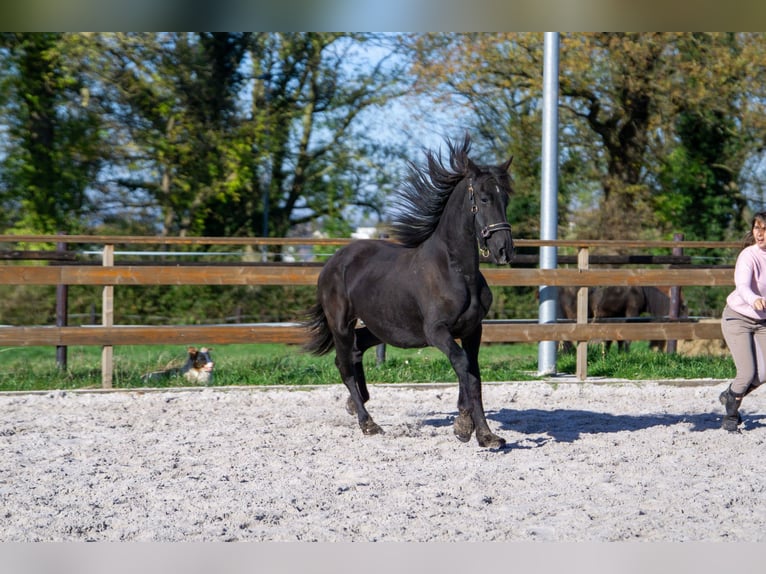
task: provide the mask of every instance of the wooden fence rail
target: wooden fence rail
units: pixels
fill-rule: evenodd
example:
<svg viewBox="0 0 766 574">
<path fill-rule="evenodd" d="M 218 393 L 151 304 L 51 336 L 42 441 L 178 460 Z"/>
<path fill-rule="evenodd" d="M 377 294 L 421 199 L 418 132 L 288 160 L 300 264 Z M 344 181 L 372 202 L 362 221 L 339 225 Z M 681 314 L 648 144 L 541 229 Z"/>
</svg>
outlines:
<svg viewBox="0 0 766 574">
<path fill-rule="evenodd" d="M 112 324 L 114 287 L 132 285 L 315 285 L 322 264 L 204 265 L 122 265 L 114 261 L 115 245 L 342 245 L 350 241 L 341 239 L 326 240 L 262 238 L 240 239 L 214 238 L 165 238 L 93 236 L 0 236 L 0 243 L 69 243 L 102 244 L 102 266 L 72 263 L 68 258 L 46 266 L 8 264 L 0 265 L 0 285 L 103 285 L 102 313 L 103 324 L 99 326 L 25 326 L 0 328 L 0 346 L 49 346 L 102 345 L 102 385 L 109 388 L 112 380 L 112 348 L 116 345 L 147 344 L 184 344 L 202 340 L 210 344 L 279 342 L 297 345 L 305 340 L 304 330 L 296 323 L 265 324 L 141 326 L 116 326 Z M 580 286 L 580 300 L 587 296 L 587 287 L 606 285 L 688 286 L 733 286 L 732 268 L 641 268 L 595 269 L 589 266 L 590 251 L 594 249 L 701 248 L 739 248 L 740 244 L 715 242 L 567 241 L 518 240 L 518 247 L 552 245 L 577 249 L 578 268 L 543 269 L 486 267 L 482 270 L 490 286 Z M 623 323 L 587 323 L 585 305 L 579 304 L 576 323 L 541 324 L 519 321 L 486 321 L 483 333 L 483 342 L 573 341 L 578 343 L 577 374 L 581 380 L 587 376 L 587 342 L 595 340 L 654 340 L 721 339 L 720 323 L 672 322 Z"/>
<path fill-rule="evenodd" d="M 110 285 L 114 286 L 165 285 L 315 285 L 321 268 L 313 266 L 307 267 L 285 264 L 253 267 L 229 266 L 129 266 L 99 267 L 79 266 L 51 267 L 19 266 L 0 266 L 0 284 L 73 285 Z M 699 285 L 718 286 L 734 284 L 732 269 L 555 269 L 551 270 L 537 269 L 487 268 L 481 270 L 489 284 L 497 286 L 583 286 L 621 285 L 690 286 Z"/>
<path fill-rule="evenodd" d="M 255 343 L 274 343 L 299 344 L 305 341 L 305 330 L 297 323 L 255 323 L 251 324 L 140 326 L 135 325 L 59 327 L 48 326 L 20 327 L 0 327 L 0 346 L 56 346 L 184 344 L 202 341 L 212 344 Z M 543 324 L 528 322 L 493 320 L 484 322 L 482 343 L 558 341 L 630 340 L 709 339 L 721 339 L 720 323 L 676 322 L 618 323 L 567 323 Z"/>
</svg>

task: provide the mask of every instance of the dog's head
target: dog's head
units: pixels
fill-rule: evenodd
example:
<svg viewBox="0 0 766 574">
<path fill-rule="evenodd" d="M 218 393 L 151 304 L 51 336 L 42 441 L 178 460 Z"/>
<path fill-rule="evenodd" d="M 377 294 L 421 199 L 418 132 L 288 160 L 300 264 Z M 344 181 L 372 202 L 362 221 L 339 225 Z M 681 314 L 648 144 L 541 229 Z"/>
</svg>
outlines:
<svg viewBox="0 0 766 574">
<path fill-rule="evenodd" d="M 187 362 L 182 369 L 182 373 L 188 381 L 203 384 L 208 384 L 212 383 L 214 364 L 210 353 L 212 349 L 205 347 L 198 349 L 194 347 L 188 347 L 188 358 Z"/>
</svg>

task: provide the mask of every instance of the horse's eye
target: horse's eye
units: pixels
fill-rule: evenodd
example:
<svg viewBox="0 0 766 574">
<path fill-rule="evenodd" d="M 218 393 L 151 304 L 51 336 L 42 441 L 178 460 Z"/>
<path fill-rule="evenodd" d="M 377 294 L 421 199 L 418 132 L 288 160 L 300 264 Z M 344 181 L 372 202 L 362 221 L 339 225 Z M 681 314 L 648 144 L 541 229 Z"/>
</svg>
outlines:
<svg viewBox="0 0 766 574">
<path fill-rule="evenodd" d="M 487 204 L 489 203 L 489 197 L 485 195 L 482 195 L 480 199 L 481 203 L 486 205 Z"/>
</svg>

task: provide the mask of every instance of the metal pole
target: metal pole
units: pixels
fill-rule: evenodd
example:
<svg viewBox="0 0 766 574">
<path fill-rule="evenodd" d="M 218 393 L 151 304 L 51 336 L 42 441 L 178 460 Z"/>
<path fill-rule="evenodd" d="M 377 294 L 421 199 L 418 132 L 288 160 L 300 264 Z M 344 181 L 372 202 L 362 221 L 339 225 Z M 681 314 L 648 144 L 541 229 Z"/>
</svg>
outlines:
<svg viewBox="0 0 766 574">
<path fill-rule="evenodd" d="M 540 235 L 543 240 L 557 240 L 558 143 L 557 136 L 558 129 L 559 53 L 559 33 L 545 32 L 544 37 L 543 104 L 542 133 L 542 162 Z M 541 285 L 539 292 L 539 324 L 555 323 L 557 319 L 558 296 L 556 287 Z M 540 375 L 556 374 L 556 359 L 557 341 L 541 341 L 538 347 L 538 370 Z M 555 269 L 557 265 L 557 248 L 545 246 L 540 248 L 540 269 Z"/>
</svg>

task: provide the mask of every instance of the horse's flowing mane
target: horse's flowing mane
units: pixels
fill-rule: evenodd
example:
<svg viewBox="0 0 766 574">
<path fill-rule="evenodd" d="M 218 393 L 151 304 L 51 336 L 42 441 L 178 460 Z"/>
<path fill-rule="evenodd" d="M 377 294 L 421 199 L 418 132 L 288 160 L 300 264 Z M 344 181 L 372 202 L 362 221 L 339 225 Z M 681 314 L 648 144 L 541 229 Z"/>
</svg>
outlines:
<svg viewBox="0 0 766 574">
<path fill-rule="evenodd" d="M 408 163 L 408 175 L 392 203 L 395 210 L 391 224 L 392 236 L 400 243 L 408 247 L 414 247 L 424 242 L 434 231 L 449 198 L 459 181 L 463 179 L 467 173 L 468 167 L 467 155 L 472 145 L 468 134 L 460 145 L 448 139 L 446 141 L 449 151 L 449 168 L 444 165 L 440 150 L 437 155 L 430 150 L 426 151 L 426 164 L 420 167 L 413 162 Z"/>
</svg>

